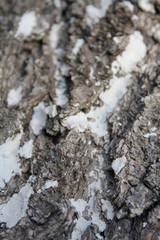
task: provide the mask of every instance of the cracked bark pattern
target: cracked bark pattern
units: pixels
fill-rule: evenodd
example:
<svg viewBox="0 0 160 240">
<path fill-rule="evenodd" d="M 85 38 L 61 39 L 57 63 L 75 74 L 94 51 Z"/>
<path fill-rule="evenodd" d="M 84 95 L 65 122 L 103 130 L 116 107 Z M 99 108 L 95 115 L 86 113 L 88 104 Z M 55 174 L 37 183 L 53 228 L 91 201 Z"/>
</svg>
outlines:
<svg viewBox="0 0 160 240">
<path fill-rule="evenodd" d="M 152 30 L 155 25 L 159 24 L 160 18 L 160 1 L 152 1 L 156 10 L 155 14 L 142 11 L 135 0 L 130 1 L 134 6 L 134 14 L 120 1 L 113 2 L 107 11 L 106 16 L 91 28 L 87 25 L 85 16 L 86 6 L 92 3 L 98 6 L 98 1 L 65 0 L 61 2 L 61 6 L 57 7 L 54 1 L 29 1 L 0 1 L 0 7 L 0 95 L 1 99 L 0 118 L 0 144 L 4 143 L 8 137 L 12 137 L 20 131 L 19 125 L 22 125 L 24 134 L 21 140 L 21 145 L 29 139 L 33 139 L 34 143 L 33 155 L 30 159 L 20 158 L 22 174 L 12 177 L 0 194 L 0 200 L 1 204 L 6 202 L 25 185 L 30 176 L 35 176 L 32 185 L 34 192 L 30 197 L 26 214 L 13 228 L 7 228 L 5 223 L 0 223 L 0 238 L 8 240 L 17 239 L 35 239 L 39 240 L 47 239 L 62 240 L 72 239 L 72 234 L 78 214 L 75 208 L 70 204 L 70 199 L 83 199 L 88 202 L 88 186 L 94 181 L 90 173 L 95 167 L 99 168 L 98 156 L 103 154 L 104 160 L 102 169 L 105 176 L 101 179 L 102 191 L 96 191 L 94 206 L 107 226 L 102 233 L 96 224 L 91 223 L 83 233 L 80 239 L 132 240 L 160 239 L 160 207 L 159 203 L 160 185 L 160 152 L 159 148 L 160 140 L 159 118 L 160 114 L 160 49 L 159 42 Z M 88 130 L 82 133 L 73 129 L 69 130 L 62 125 L 63 119 L 68 116 L 74 115 L 80 111 L 87 113 L 92 106 L 100 106 L 99 95 L 102 90 L 107 88 L 112 77 L 111 65 L 118 55 L 123 52 L 129 40 L 129 35 L 138 29 L 143 35 L 147 50 L 146 57 L 131 74 L 132 81 L 113 113 L 107 121 L 108 129 L 108 135 L 102 138 L 97 142 L 93 134 Z M 34 135 L 30 125 L 34 107 L 43 101 L 46 105 L 55 104 L 55 85 L 56 81 L 55 76 L 56 66 L 52 58 L 53 53 L 49 41 L 49 35 L 52 25 L 61 22 L 65 23 L 59 39 L 58 46 L 63 49 L 62 63 L 67 65 L 69 69 L 69 74 L 61 73 L 67 84 L 66 94 L 69 101 L 63 106 L 56 107 L 58 114 L 53 118 L 47 117 L 46 126 L 38 137 Z M 40 36 L 35 34 L 26 40 L 13 38 L 20 18 L 26 10 L 32 10 L 49 24 Z M 21 83 L 23 87 L 23 98 L 18 106 L 8 108 L 7 103 L 7 96 L 10 89 L 17 88 Z M 108 220 L 102 208 L 101 199 L 109 199 L 114 209 L 114 215 L 113 219 Z M 119 173 L 115 174 L 112 168 L 112 161 L 125 155 L 127 163 Z M 42 187 L 47 179 L 59 181 L 58 187 L 46 189 L 37 194 L 38 189 Z M 72 50 L 78 38 L 84 38 L 84 43 L 77 55 L 73 57 Z M 94 78 L 90 78 L 90 67 L 94 68 Z M 151 133 L 154 128 L 155 136 L 144 137 L 147 133 Z M 121 37 L 120 44 L 113 41 L 116 36 Z M 91 218 L 85 209 L 86 218 Z M 134 19 L 132 15 L 138 15 L 138 20 Z M 104 149 L 106 142 L 108 150 Z M 96 80 L 101 84 L 95 85 Z M 142 70 L 145 64 L 146 68 Z"/>
</svg>

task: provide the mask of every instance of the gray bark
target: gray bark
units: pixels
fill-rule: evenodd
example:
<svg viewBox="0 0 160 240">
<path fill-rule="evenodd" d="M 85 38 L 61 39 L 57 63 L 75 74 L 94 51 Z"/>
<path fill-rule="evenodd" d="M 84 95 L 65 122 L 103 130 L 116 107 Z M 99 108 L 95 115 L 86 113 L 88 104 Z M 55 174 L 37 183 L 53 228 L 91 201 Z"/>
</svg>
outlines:
<svg viewBox="0 0 160 240">
<path fill-rule="evenodd" d="M 1 99 L 0 118 L 0 145 L 4 144 L 9 137 L 13 139 L 18 134 L 23 131 L 20 143 L 21 148 L 26 141 L 33 140 L 33 149 L 32 156 L 28 158 L 19 155 L 21 174 L 13 175 L 0 192 L 0 204 L 7 204 L 14 195 L 19 193 L 29 180 L 33 191 L 29 198 L 25 215 L 14 226 L 9 227 L 5 221 L 0 222 L 0 238 L 10 240 L 17 239 L 52 239 L 56 240 L 79 239 L 104 239 L 108 240 L 155 239 L 160 239 L 160 206 L 159 202 L 160 186 L 160 151 L 159 147 L 160 125 L 160 44 L 160 24 L 160 1 L 152 1 L 155 12 L 145 12 L 135 0 L 129 1 L 134 7 L 133 13 L 122 1 L 114 1 L 109 7 L 105 15 L 91 27 L 87 24 L 86 15 L 86 6 L 92 4 L 99 9 L 99 2 L 90 0 L 40 1 L 27 0 L 23 1 L 1 1 L 0 6 L 0 95 Z M 99 96 L 101 92 L 109 88 L 111 79 L 113 78 L 112 65 L 116 58 L 124 52 L 129 42 L 129 37 L 136 31 L 140 32 L 147 49 L 145 57 L 137 64 L 136 68 L 129 72 L 131 81 L 123 95 L 112 113 L 106 116 L 106 134 L 98 138 L 89 128 L 79 131 L 75 128 L 67 127 L 64 123 L 67 117 L 75 115 L 81 112 L 87 115 L 92 107 L 100 107 L 104 105 Z M 57 114 L 53 117 L 46 113 L 46 123 L 40 134 L 35 135 L 30 123 L 36 106 L 43 102 L 46 108 L 56 104 Z M 25 38 L 21 35 L 18 39 L 15 36 L 21 16 L 27 11 L 35 11 L 39 24 L 31 35 Z M 8 106 L 8 95 L 11 89 L 16 89 L 22 85 L 22 99 L 16 106 Z M 52 48 L 49 37 L 52 25 L 62 23 L 56 48 Z M 79 233 L 79 237 L 73 237 L 78 221 L 82 216 L 87 223 L 86 229 Z M 125 157 L 125 163 L 119 172 L 114 171 L 113 162 L 117 159 Z M 65 104 L 58 104 L 56 90 L 64 88 Z M 73 203 L 79 200 L 86 202 L 85 209 L 80 213 Z M 77 54 L 73 54 L 73 49 L 78 39 L 83 39 L 84 43 Z M 57 181 L 59 186 L 47 188 L 43 187 L 48 180 Z M 94 76 L 90 77 L 91 66 L 94 70 Z M 98 224 L 93 219 L 94 213 L 98 218 Z M 55 72 L 59 70 L 60 78 L 56 78 Z M 62 54 L 58 55 L 55 49 L 61 49 Z M 60 59 L 57 65 L 54 60 L 54 56 Z M 113 206 L 113 217 L 108 216 Z M 104 202 L 109 204 L 108 210 L 104 206 Z M 100 228 L 105 223 L 105 229 Z M 119 42 L 114 41 L 116 36 Z M 67 66 L 67 71 L 62 70 Z M 120 72 L 117 77 L 122 77 Z"/>
</svg>

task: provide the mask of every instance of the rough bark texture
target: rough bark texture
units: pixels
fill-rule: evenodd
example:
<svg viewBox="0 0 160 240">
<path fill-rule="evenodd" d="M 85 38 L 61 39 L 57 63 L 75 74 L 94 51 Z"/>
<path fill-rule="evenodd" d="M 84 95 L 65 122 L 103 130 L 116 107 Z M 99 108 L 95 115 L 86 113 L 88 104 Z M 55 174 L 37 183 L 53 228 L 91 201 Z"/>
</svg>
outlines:
<svg viewBox="0 0 160 240">
<path fill-rule="evenodd" d="M 41 240 L 45 239 L 64 240 L 71 239 L 75 240 L 104 239 L 109 240 L 160 239 L 160 205 L 159 201 L 160 189 L 160 119 L 160 33 L 160 1 L 151 1 L 155 12 L 145 12 L 135 0 L 127 1 L 135 7 L 132 12 L 124 1 L 114 1 L 109 7 L 104 16 L 91 26 L 87 25 L 86 7 L 91 4 L 99 8 L 99 1 L 89 0 L 67 0 L 63 1 L 41 0 L 10 1 L 0 0 L 0 95 L 1 99 L 0 118 L 0 145 L 4 144 L 9 138 L 13 139 L 18 133 L 23 132 L 20 142 L 21 148 L 26 141 L 33 140 L 33 149 L 32 156 L 28 158 L 19 155 L 21 174 L 14 174 L 0 191 L 0 205 L 5 204 L 30 181 L 33 192 L 29 198 L 25 215 L 12 227 L 8 227 L 5 221 L 0 223 L 0 239 L 12 240 L 33 239 Z M 112 113 L 106 116 L 106 124 L 107 130 L 103 137 L 98 137 L 88 128 L 79 131 L 76 127 L 68 127 L 65 122 L 67 117 L 75 115 L 81 112 L 87 115 L 92 107 L 98 108 L 104 105 L 100 98 L 100 93 L 110 87 L 110 82 L 113 77 L 112 66 L 118 55 L 122 54 L 129 42 L 129 38 L 135 31 L 140 32 L 147 49 L 145 57 L 129 72 L 131 81 Z M 36 106 L 43 102 L 45 108 L 56 104 L 57 113 L 54 117 L 47 114 L 45 125 L 40 133 L 35 135 L 30 123 Z M 35 11 L 39 24 L 29 37 L 15 37 L 20 17 L 27 11 Z M 22 89 L 22 99 L 16 106 L 9 106 L 7 100 L 10 89 L 18 89 L 20 85 Z M 50 45 L 50 34 L 52 26 L 61 23 L 59 38 L 55 48 Z M 64 84 L 66 104 L 57 104 L 56 89 L 60 81 Z M 125 160 L 124 166 L 117 172 L 114 168 L 113 163 L 116 159 Z M 72 51 L 78 39 L 83 39 L 83 44 L 76 55 Z M 82 216 L 87 228 L 76 232 L 77 222 L 82 220 Z M 48 180 L 57 181 L 59 186 L 43 187 Z M 85 202 L 83 211 L 81 211 L 77 201 Z M 116 72 L 118 78 L 123 77 L 124 73 Z M 91 73 L 91 66 L 95 72 L 93 77 Z M 82 121 L 82 129 L 86 125 Z M 78 208 L 74 207 L 76 201 Z M 60 77 L 56 78 L 56 72 Z M 108 209 L 104 203 L 108 204 Z"/>
</svg>

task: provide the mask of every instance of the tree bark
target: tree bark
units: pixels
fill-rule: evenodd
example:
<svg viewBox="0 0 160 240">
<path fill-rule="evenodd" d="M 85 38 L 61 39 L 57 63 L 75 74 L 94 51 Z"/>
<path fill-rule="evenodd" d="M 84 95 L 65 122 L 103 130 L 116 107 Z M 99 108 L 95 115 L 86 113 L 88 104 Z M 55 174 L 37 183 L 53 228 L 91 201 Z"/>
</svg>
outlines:
<svg viewBox="0 0 160 240">
<path fill-rule="evenodd" d="M 160 186 L 160 151 L 159 147 L 160 139 L 159 117 L 160 113 L 160 1 L 116 1 L 46 0 L 0 1 L 0 95 L 1 99 L 0 130 L 0 197 L 0 238 L 9 240 L 16 239 L 35 239 L 74 240 L 103 239 L 107 240 L 160 239 L 160 206 L 159 202 Z"/>
</svg>

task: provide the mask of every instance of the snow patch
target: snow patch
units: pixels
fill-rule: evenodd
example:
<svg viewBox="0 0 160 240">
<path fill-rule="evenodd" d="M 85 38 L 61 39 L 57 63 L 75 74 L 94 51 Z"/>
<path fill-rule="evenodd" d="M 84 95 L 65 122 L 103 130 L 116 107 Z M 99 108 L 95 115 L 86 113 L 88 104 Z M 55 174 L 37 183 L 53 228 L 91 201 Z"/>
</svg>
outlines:
<svg viewBox="0 0 160 240">
<path fill-rule="evenodd" d="M 157 130 L 157 128 L 156 127 L 152 127 L 151 130 L 153 132 Z"/>
<path fill-rule="evenodd" d="M 117 106 L 118 102 L 122 97 L 126 91 L 128 86 L 130 82 L 130 75 L 126 75 L 125 77 L 121 77 L 121 78 L 114 77 L 110 82 L 110 89 L 108 89 L 100 94 L 99 98 L 103 101 L 104 105 L 101 107 L 91 107 L 90 111 L 86 114 L 80 111 L 77 115 L 66 117 L 61 124 L 69 129 L 76 129 L 80 132 L 84 132 L 87 128 L 93 133 L 97 135 L 98 137 L 102 137 L 106 135 L 107 131 L 107 123 L 106 121 L 112 113 L 116 106 Z"/>
<path fill-rule="evenodd" d="M 56 80 L 55 86 L 56 96 L 56 105 L 61 106 L 65 105 L 67 103 L 68 99 L 66 93 L 67 89 L 67 85 L 65 79 L 61 74 L 61 69 L 62 71 L 64 70 L 64 66 L 62 62 L 63 50 L 62 48 L 58 48 L 58 44 L 60 40 L 60 36 L 61 34 L 62 28 L 64 25 L 64 23 L 62 21 L 61 23 L 55 24 L 53 25 L 49 35 L 50 43 L 51 48 L 53 53 L 53 61 L 56 67 L 56 70 L 54 76 Z"/>
<path fill-rule="evenodd" d="M 9 107 L 18 105 L 20 102 L 22 98 L 22 88 L 21 86 L 16 89 L 11 89 L 8 94 L 7 101 Z"/>
<path fill-rule="evenodd" d="M 38 193 L 41 193 L 43 190 L 51 188 L 57 188 L 58 186 L 58 181 L 48 180 L 47 180 L 44 185 L 43 185 L 41 189 L 38 190 Z"/>
<path fill-rule="evenodd" d="M 31 119 L 30 125 L 35 135 L 38 136 L 41 132 L 44 127 L 45 127 L 46 123 L 47 116 L 48 114 L 50 118 L 55 117 L 57 114 L 56 106 L 54 105 L 53 105 L 46 107 L 45 106 L 43 102 L 41 102 L 34 108 L 34 112 L 32 116 L 32 121 Z"/>
<path fill-rule="evenodd" d="M 61 65 L 61 74 L 64 76 L 68 77 L 69 76 L 69 72 L 70 68 L 69 65 L 68 65 L 64 63 Z"/>
<path fill-rule="evenodd" d="M 105 230 L 106 226 L 105 222 L 100 218 L 100 212 L 97 208 L 96 206 L 97 196 L 99 196 L 98 192 L 102 194 L 101 184 L 102 180 L 104 177 L 104 173 L 102 169 L 103 163 L 104 160 L 102 155 L 99 155 L 97 161 L 98 159 L 98 166 L 96 166 L 94 170 L 90 173 L 90 176 L 94 177 L 94 181 L 92 183 L 88 185 L 88 202 L 83 200 L 84 199 L 78 199 L 76 202 L 74 199 L 70 199 L 71 205 L 75 208 L 78 213 L 78 217 L 75 221 L 76 224 L 72 233 L 72 240 L 80 240 L 82 235 L 89 225 L 94 224 L 98 227 L 100 232 L 102 232 Z M 83 215 L 83 214 L 86 208 L 88 212 L 84 214 L 87 215 L 87 221 Z M 111 216 L 111 212 L 112 211 L 108 210 L 109 212 L 107 213 L 110 218 Z"/>
<path fill-rule="evenodd" d="M 114 214 L 114 212 L 112 204 L 111 205 L 110 201 L 102 199 L 101 200 L 102 206 L 102 210 L 103 212 L 107 212 L 106 215 L 108 220 L 113 220 Z"/>
<path fill-rule="evenodd" d="M 69 129 L 73 129 L 74 128 L 78 130 L 80 132 L 84 132 L 88 125 L 88 122 L 86 114 L 82 112 L 80 112 L 76 115 L 70 116 L 65 119 L 65 120 L 61 123 Z"/>
<path fill-rule="evenodd" d="M 139 19 L 140 18 L 136 15 L 133 15 L 132 18 L 133 21 L 138 21 Z"/>
<path fill-rule="evenodd" d="M 94 71 L 93 67 L 90 67 L 90 71 L 89 75 L 90 79 L 95 79 L 94 72 Z"/>
<path fill-rule="evenodd" d="M 101 82 L 100 81 L 96 81 L 95 84 L 95 86 L 101 86 Z"/>
<path fill-rule="evenodd" d="M 76 202 L 73 198 L 71 200 L 70 198 L 71 205 L 75 208 L 78 213 L 78 219 L 75 220 L 76 226 L 75 226 L 73 231 L 72 234 L 72 238 L 70 239 L 75 240 L 80 240 L 82 235 L 87 228 L 91 223 L 91 221 L 87 220 L 83 217 L 83 212 L 85 209 L 87 205 L 87 202 L 82 199 L 78 199 Z"/>
<path fill-rule="evenodd" d="M 60 72 L 60 68 L 56 70 L 55 75 L 56 81 L 55 85 L 56 91 L 56 105 L 59 106 L 63 106 L 68 102 L 68 98 L 66 94 L 67 90 L 67 86 L 64 76 L 63 78 Z"/>
<path fill-rule="evenodd" d="M 0 205 L 0 222 L 5 222 L 8 228 L 15 226 L 20 219 L 26 216 L 26 212 L 30 196 L 34 193 L 30 183 L 29 180 L 24 187 L 23 186 L 19 192 L 19 193 L 13 195 L 7 203 Z"/>
<path fill-rule="evenodd" d="M 157 135 L 157 133 L 153 132 L 152 133 L 148 133 L 144 135 L 142 135 L 146 138 L 152 137 L 156 137 Z"/>
<path fill-rule="evenodd" d="M 108 113 L 107 107 L 108 106 L 104 105 L 101 107 L 95 107 L 97 108 L 91 107 L 91 108 L 90 112 L 87 114 L 88 120 L 88 127 L 92 133 L 96 134 L 98 137 L 102 137 L 106 135 L 107 131 L 107 124 L 106 119 L 107 121 Z"/>
<path fill-rule="evenodd" d="M 24 13 L 21 18 L 19 22 L 17 31 L 16 32 L 15 37 L 19 39 L 20 38 L 24 39 L 24 40 L 32 36 L 33 37 L 32 35 L 37 38 L 42 38 L 44 35 L 46 31 L 49 27 L 49 23 L 44 19 L 43 20 L 42 16 L 38 15 L 33 11 L 28 12 Z"/>
<path fill-rule="evenodd" d="M 86 8 L 86 19 L 88 26 L 92 27 L 95 24 L 102 18 L 105 17 L 106 13 L 106 12 L 113 1 L 114 0 L 101 0 L 100 3 L 100 8 L 98 8 L 93 5 L 88 5 Z"/>
<path fill-rule="evenodd" d="M 160 24 L 157 24 L 156 26 L 152 28 L 152 33 L 156 41 L 157 40 L 160 44 Z"/>
<path fill-rule="evenodd" d="M 143 36 L 142 35 L 139 31 L 135 31 L 129 38 L 129 43 L 126 48 L 124 52 L 120 55 L 116 57 L 118 58 L 112 63 L 112 70 L 114 74 L 116 74 L 120 71 L 123 73 L 130 73 L 136 66 L 145 56 L 147 51 L 147 48 L 143 40 Z"/>
<path fill-rule="evenodd" d="M 141 9 L 146 12 L 155 13 L 154 5 L 152 4 L 151 4 L 149 0 L 138 0 L 138 4 Z"/>
<path fill-rule="evenodd" d="M 123 5 L 127 6 L 127 7 L 132 13 L 134 10 L 134 6 L 131 2 L 127 1 L 123 1 L 122 4 L 125 4 Z"/>
<path fill-rule="evenodd" d="M 27 12 L 23 14 L 18 25 L 18 29 L 15 35 L 15 37 L 18 37 L 22 35 L 22 36 L 27 37 L 31 35 L 33 30 L 36 25 L 37 21 L 36 19 L 36 15 L 34 11 L 30 11 L 32 12 Z"/>
<path fill-rule="evenodd" d="M 101 235 L 97 233 L 96 236 L 99 240 L 103 240 L 104 238 L 101 236 L 99 236 Z"/>
<path fill-rule="evenodd" d="M 45 127 L 46 123 L 47 116 L 46 115 L 46 110 L 43 102 L 42 102 L 38 104 L 39 105 L 35 107 L 34 110 L 34 111 L 31 122 L 30 121 L 30 125 L 35 135 L 38 136 L 41 132 L 44 127 Z"/>
<path fill-rule="evenodd" d="M 62 0 L 54 0 L 54 5 L 55 3 L 56 8 L 60 9 L 62 4 L 61 1 Z"/>
<path fill-rule="evenodd" d="M 120 44 L 122 40 L 122 37 L 117 36 L 119 37 L 116 36 L 114 37 L 113 38 L 113 39 L 116 44 Z"/>
<path fill-rule="evenodd" d="M 54 118 L 57 114 L 57 112 L 56 105 L 52 105 L 47 107 L 46 107 L 45 111 L 47 115 L 51 118 Z"/>
<path fill-rule="evenodd" d="M 42 190 L 47 189 L 52 187 L 53 188 L 54 188 L 58 187 L 58 181 L 48 180 L 47 180 L 42 188 Z"/>
<path fill-rule="evenodd" d="M 19 150 L 19 154 L 20 156 L 25 158 L 28 159 L 32 157 L 33 144 L 33 140 L 28 140 L 30 141 L 25 142 L 23 146 L 23 148 L 22 146 Z"/>
<path fill-rule="evenodd" d="M 77 55 L 80 49 L 83 45 L 84 44 L 84 40 L 82 39 L 78 39 L 73 49 L 72 50 L 73 54 Z"/>
<path fill-rule="evenodd" d="M 112 168 L 114 171 L 116 175 L 123 169 L 125 165 L 127 160 L 125 156 L 123 156 L 123 157 L 115 159 L 112 163 Z"/>
<path fill-rule="evenodd" d="M 82 214 L 86 207 L 87 203 L 87 202 L 82 199 L 78 199 L 76 202 L 73 198 L 71 199 L 70 200 L 71 204 L 74 208 L 75 206 L 76 211 L 77 209 L 78 214 L 82 215 Z"/>
<path fill-rule="evenodd" d="M 59 40 L 59 36 L 60 36 L 61 29 L 63 25 L 62 23 L 57 23 L 59 24 L 54 24 L 51 29 L 49 37 L 50 41 L 50 43 L 52 50 L 55 50 L 57 48 Z"/>
<path fill-rule="evenodd" d="M 108 89 L 100 94 L 100 99 L 106 104 L 108 109 L 108 113 L 112 113 L 116 106 L 117 106 L 118 102 L 125 93 L 130 79 L 130 75 L 127 75 L 124 77 L 117 78 L 116 75 L 110 82 L 110 89 Z"/>
<path fill-rule="evenodd" d="M 4 144 L 0 145 L 0 188 L 4 188 L 5 187 L 5 183 L 8 183 L 12 176 L 14 176 L 17 174 L 21 174 L 20 163 L 19 164 L 18 152 L 20 144 L 21 136 L 22 138 L 22 133 L 20 133 L 16 135 L 14 139 L 12 139 L 8 138 Z"/>
<path fill-rule="evenodd" d="M 98 227 L 101 233 L 102 232 L 105 230 L 106 226 L 105 222 L 100 218 L 100 213 L 98 209 L 96 207 L 96 198 L 97 192 L 102 193 L 102 186 L 101 188 L 102 180 L 103 180 L 105 176 L 103 170 L 103 165 L 104 159 L 102 155 L 99 155 L 97 159 L 98 164 L 94 169 L 94 180 L 88 187 L 88 192 L 89 200 L 88 204 L 90 207 L 90 211 L 92 218 L 92 223 L 98 226 Z"/>
<path fill-rule="evenodd" d="M 143 222 L 143 228 L 145 228 L 146 227 L 148 223 L 147 222 Z"/>
</svg>

